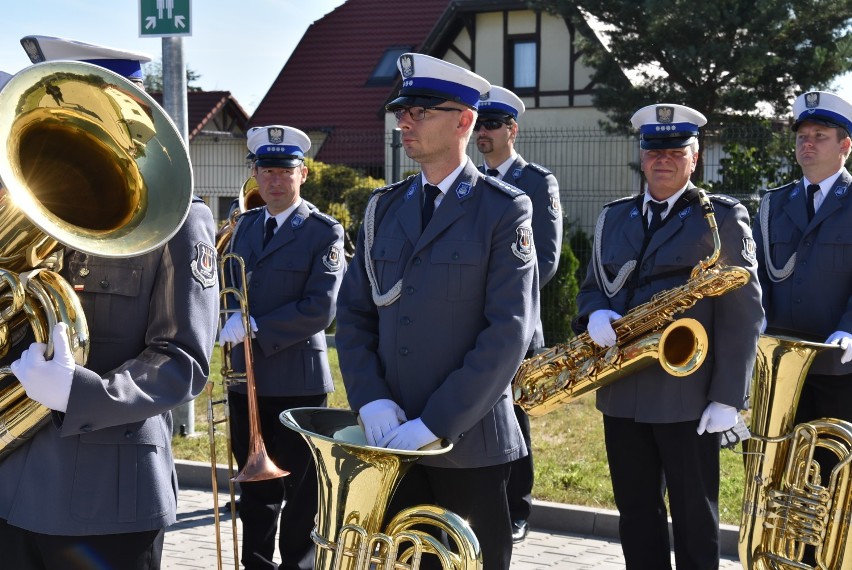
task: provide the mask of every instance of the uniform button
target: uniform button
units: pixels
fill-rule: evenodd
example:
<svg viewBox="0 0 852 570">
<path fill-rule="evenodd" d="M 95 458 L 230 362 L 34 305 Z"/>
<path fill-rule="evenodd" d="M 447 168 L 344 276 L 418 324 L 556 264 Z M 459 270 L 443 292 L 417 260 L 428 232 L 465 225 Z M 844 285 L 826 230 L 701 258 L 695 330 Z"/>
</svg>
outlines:
<svg viewBox="0 0 852 570">
<path fill-rule="evenodd" d="M 104 279 L 105 280 L 101 280 L 99 284 L 102 289 L 108 289 L 110 284 L 108 280 Z"/>
<path fill-rule="evenodd" d="M 645 271 L 649 268 L 648 267 L 647 263 L 643 263 L 642 267 L 640 268 L 644 271 Z"/>
<path fill-rule="evenodd" d="M 413 258 L 412 263 L 414 266 L 418 266 L 422 263 L 422 259 L 418 256 L 418 257 Z"/>
<path fill-rule="evenodd" d="M 80 431 L 86 433 L 93 431 L 93 429 L 91 425 L 86 424 L 86 425 L 81 426 Z"/>
<path fill-rule="evenodd" d="M 257 263 L 256 267 L 258 268 L 262 268 L 265 262 L 261 261 Z"/>
<path fill-rule="evenodd" d="M 810 247 L 811 245 L 811 241 L 808 240 L 808 241 L 803 242 L 805 246 L 806 246 Z"/>
<path fill-rule="evenodd" d="M 801 300 L 802 299 L 798 298 L 794 300 L 794 304 L 801 304 Z"/>
<path fill-rule="evenodd" d="M 406 316 L 402 317 L 400 319 L 401 324 L 405 325 L 409 325 L 412 322 L 410 318 Z"/>
<path fill-rule="evenodd" d="M 453 261 L 454 260 L 458 260 L 460 256 L 459 255 L 457 252 L 454 252 L 452 256 Z"/>
<path fill-rule="evenodd" d="M 411 295 L 414 294 L 415 290 L 413 287 L 409 286 L 407 287 L 406 287 L 405 291 L 407 295 Z"/>
<path fill-rule="evenodd" d="M 129 430 L 125 432 L 124 437 L 127 439 L 129 439 L 133 437 L 134 433 L 133 431 Z"/>
<path fill-rule="evenodd" d="M 406 356 L 409 354 L 409 350 L 407 347 L 403 347 L 399 349 L 399 354 L 402 356 Z"/>
<path fill-rule="evenodd" d="M 273 346 L 273 350 L 278 351 L 280 349 L 280 345 L 276 344 L 274 345 Z"/>
</svg>

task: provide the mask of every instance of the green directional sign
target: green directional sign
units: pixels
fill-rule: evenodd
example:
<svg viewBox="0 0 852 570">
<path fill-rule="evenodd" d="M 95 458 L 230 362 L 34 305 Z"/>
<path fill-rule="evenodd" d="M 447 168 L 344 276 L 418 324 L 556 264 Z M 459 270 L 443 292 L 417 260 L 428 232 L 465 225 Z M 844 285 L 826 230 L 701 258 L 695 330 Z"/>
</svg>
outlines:
<svg viewBox="0 0 852 570">
<path fill-rule="evenodd" d="M 191 35 L 190 15 L 191 9 L 191 0 L 139 0 L 140 28 L 140 37 L 187 36 Z"/>
</svg>

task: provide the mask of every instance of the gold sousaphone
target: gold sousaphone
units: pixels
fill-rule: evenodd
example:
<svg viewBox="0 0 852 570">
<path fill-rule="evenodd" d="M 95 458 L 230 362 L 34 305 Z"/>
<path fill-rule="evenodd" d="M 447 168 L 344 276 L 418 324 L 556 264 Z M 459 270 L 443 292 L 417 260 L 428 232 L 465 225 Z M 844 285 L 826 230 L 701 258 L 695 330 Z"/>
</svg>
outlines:
<svg viewBox="0 0 852 570">
<path fill-rule="evenodd" d="M 314 570 L 418 569 L 423 555 L 436 556 L 444 569 L 477 570 L 482 569 L 482 555 L 478 540 L 466 522 L 454 513 L 433 505 L 421 505 L 405 509 L 398 514 L 382 529 L 388 503 L 402 476 L 421 457 L 448 452 L 453 447 L 448 442 L 438 449 L 410 451 L 379 448 L 366 445 L 363 429 L 358 425 L 355 413 L 350 410 L 322 408 L 297 408 L 284 411 L 279 418 L 285 426 L 300 433 L 309 445 L 316 464 L 319 489 L 318 512 L 312 538 L 317 546 Z M 445 533 L 455 548 L 449 549 L 431 534 L 423 530 L 423 526 L 431 526 Z"/>
<path fill-rule="evenodd" d="M 192 192 L 192 171 L 184 142 L 166 113 L 143 91 L 124 78 L 95 65 L 79 62 L 47 62 L 31 66 L 14 75 L 0 91 L 0 358 L 0 458 L 33 434 L 49 416 L 49 410 L 30 400 L 7 366 L 32 340 L 48 342 L 54 324 L 61 321 L 68 323 L 72 351 L 78 364 L 84 364 L 88 353 L 88 329 L 76 293 L 56 272 L 61 264 L 54 254 L 63 246 L 100 257 L 128 257 L 147 253 L 162 245 L 178 231 L 189 211 Z"/>
</svg>

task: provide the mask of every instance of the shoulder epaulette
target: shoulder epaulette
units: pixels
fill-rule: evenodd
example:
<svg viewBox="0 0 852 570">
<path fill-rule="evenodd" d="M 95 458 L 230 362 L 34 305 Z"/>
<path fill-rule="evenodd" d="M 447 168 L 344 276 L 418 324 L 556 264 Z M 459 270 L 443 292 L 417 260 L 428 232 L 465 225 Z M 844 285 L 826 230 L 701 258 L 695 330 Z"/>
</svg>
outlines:
<svg viewBox="0 0 852 570">
<path fill-rule="evenodd" d="M 411 181 L 413 177 L 419 174 L 413 174 L 400 181 L 381 187 L 374 189 L 371 193 L 371 195 L 379 194 L 384 193 L 402 186 Z"/>
<path fill-rule="evenodd" d="M 709 194 L 708 197 L 714 202 L 718 203 L 723 204 L 729 207 L 732 207 L 741 202 L 737 199 L 728 195 L 722 194 Z"/>
<path fill-rule="evenodd" d="M 533 162 L 528 162 L 527 165 L 528 167 L 537 172 L 543 176 L 551 175 L 552 171 L 543 166 Z"/>
<path fill-rule="evenodd" d="M 800 181 L 798 180 L 793 181 L 778 187 L 765 189 L 762 193 L 774 192 L 781 191 L 791 188 L 797 184 Z"/>
<path fill-rule="evenodd" d="M 253 208 L 239 214 L 239 217 L 246 217 L 256 215 L 263 212 L 265 206 L 260 206 Z"/>
<path fill-rule="evenodd" d="M 333 217 L 323 212 L 316 208 L 310 210 L 311 215 L 315 216 L 330 226 L 333 226 L 341 223 Z"/>
<path fill-rule="evenodd" d="M 198 196 L 193 194 L 192 199 L 192 203 L 195 203 L 204 202 L 204 200 Z"/>
<path fill-rule="evenodd" d="M 497 178 L 490 176 L 485 176 L 485 182 L 489 185 L 500 190 L 504 193 L 513 198 L 525 194 L 520 189 Z"/>
<path fill-rule="evenodd" d="M 628 196 L 617 199 L 606 204 L 605 203 L 605 207 L 608 207 L 637 199 L 635 195 L 631 196 Z"/>
</svg>

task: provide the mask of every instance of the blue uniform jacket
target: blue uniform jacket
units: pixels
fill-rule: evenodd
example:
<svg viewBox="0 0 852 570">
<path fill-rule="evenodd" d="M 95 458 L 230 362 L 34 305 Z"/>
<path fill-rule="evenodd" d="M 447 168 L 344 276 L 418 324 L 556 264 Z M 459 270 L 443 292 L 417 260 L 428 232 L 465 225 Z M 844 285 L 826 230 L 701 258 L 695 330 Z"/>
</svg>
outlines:
<svg viewBox="0 0 852 570">
<path fill-rule="evenodd" d="M 196 397 L 206 384 L 215 336 L 219 302 L 214 243 L 215 227 L 210 209 L 196 198 L 181 229 L 167 244 L 147 254 L 130 258 L 110 259 L 66 251 L 63 275 L 77 290 L 90 330 L 91 346 L 87 365 L 76 367 L 66 414 L 53 413 L 53 421 L 0 463 L 0 516 L 15 526 L 44 534 L 85 535 L 137 532 L 163 528 L 176 521 L 177 480 L 171 450 L 172 419 L 170 410 Z"/>
<path fill-rule="evenodd" d="M 441 202 L 424 234 L 420 230 L 420 175 L 414 176 L 389 188 L 379 190 L 375 219 L 375 239 L 371 253 L 380 292 L 384 293 L 401 279 L 400 298 L 387 306 L 376 306 L 365 267 L 363 227 L 359 235 L 357 253 L 345 276 L 338 301 L 338 323 L 336 340 L 347 396 L 353 410 L 379 398 L 395 400 L 411 420 L 420 417 L 433 434 L 453 441 L 455 446 L 450 453 L 422 460 L 424 464 L 441 467 L 478 467 L 510 462 L 527 453 L 512 407 L 510 382 L 530 343 L 539 309 L 537 271 L 531 232 L 531 203 L 527 196 L 512 186 L 482 175 L 470 160 Z"/>
<path fill-rule="evenodd" d="M 746 408 L 760 325 L 763 317 L 752 236 L 746 209 L 733 198 L 711 195 L 722 246 L 718 264 L 745 267 L 751 275 L 749 283 L 721 296 L 702 299 L 679 316 L 696 318 L 705 328 L 709 341 L 707 358 L 699 369 L 687 377 L 679 378 L 669 375 L 656 363 L 596 391 L 597 408 L 606 415 L 635 419 L 639 422 L 666 423 L 698 420 L 710 400 L 742 409 Z M 613 279 L 626 263 L 636 259 L 637 284 L 632 300 L 628 301 L 628 283 L 611 298 L 600 288 L 592 261 L 578 297 L 578 314 L 586 316 L 599 309 L 610 309 L 622 315 L 631 309 L 650 300 L 655 293 L 677 287 L 687 282 L 690 270 L 713 251 L 712 233 L 696 199 L 679 212 L 673 212 L 664 225 L 654 233 L 642 258 L 638 259 L 645 232 L 645 220 L 641 213 L 641 196 L 621 200 L 608 205 L 600 244 L 600 260 L 609 279 Z"/>
<path fill-rule="evenodd" d="M 502 179 L 523 191 L 529 196 L 533 206 L 532 225 L 539 275 L 539 287 L 543 288 L 553 277 L 556 273 L 561 254 L 563 223 L 558 182 L 556 178 L 549 170 L 535 163 L 528 163 L 523 157 L 518 156 Z M 540 317 L 529 349 L 536 350 L 545 346 L 542 322 Z M 485 172 L 485 166 L 481 166 L 480 171 Z"/>
<path fill-rule="evenodd" d="M 806 209 L 807 194 L 801 180 L 767 192 L 762 202 L 755 229 L 756 248 L 759 262 L 759 277 L 764 293 L 763 303 L 766 310 L 768 331 L 824 342 L 830 334 L 839 330 L 852 333 L 852 198 L 849 187 L 852 177 L 845 169 L 832 186 L 812 221 L 808 224 Z M 810 373 L 836 375 L 852 373 L 852 363 L 840 364 L 841 350 L 832 350 L 819 353 L 810 369 Z M 767 261 L 780 271 L 794 257 L 792 273 L 780 281 L 770 279 Z M 765 229 L 762 223 L 764 216 L 766 220 Z"/>
<path fill-rule="evenodd" d="M 230 250 L 244 258 L 249 284 L 248 289 L 249 311 L 259 329 L 252 343 L 257 396 L 295 396 L 314 395 L 332 392 L 334 388 L 328 361 L 325 331 L 335 318 L 335 303 L 345 267 L 343 252 L 343 230 L 341 224 L 304 200 L 277 231 L 267 247 L 263 247 L 265 208 L 251 210 L 242 215 L 235 230 Z M 244 353 L 239 344 L 232 352 L 232 366 L 239 371 L 245 370 Z M 226 280 L 231 283 L 231 270 L 226 267 Z M 245 385 L 239 385 L 232 389 L 245 393 Z"/>
</svg>

